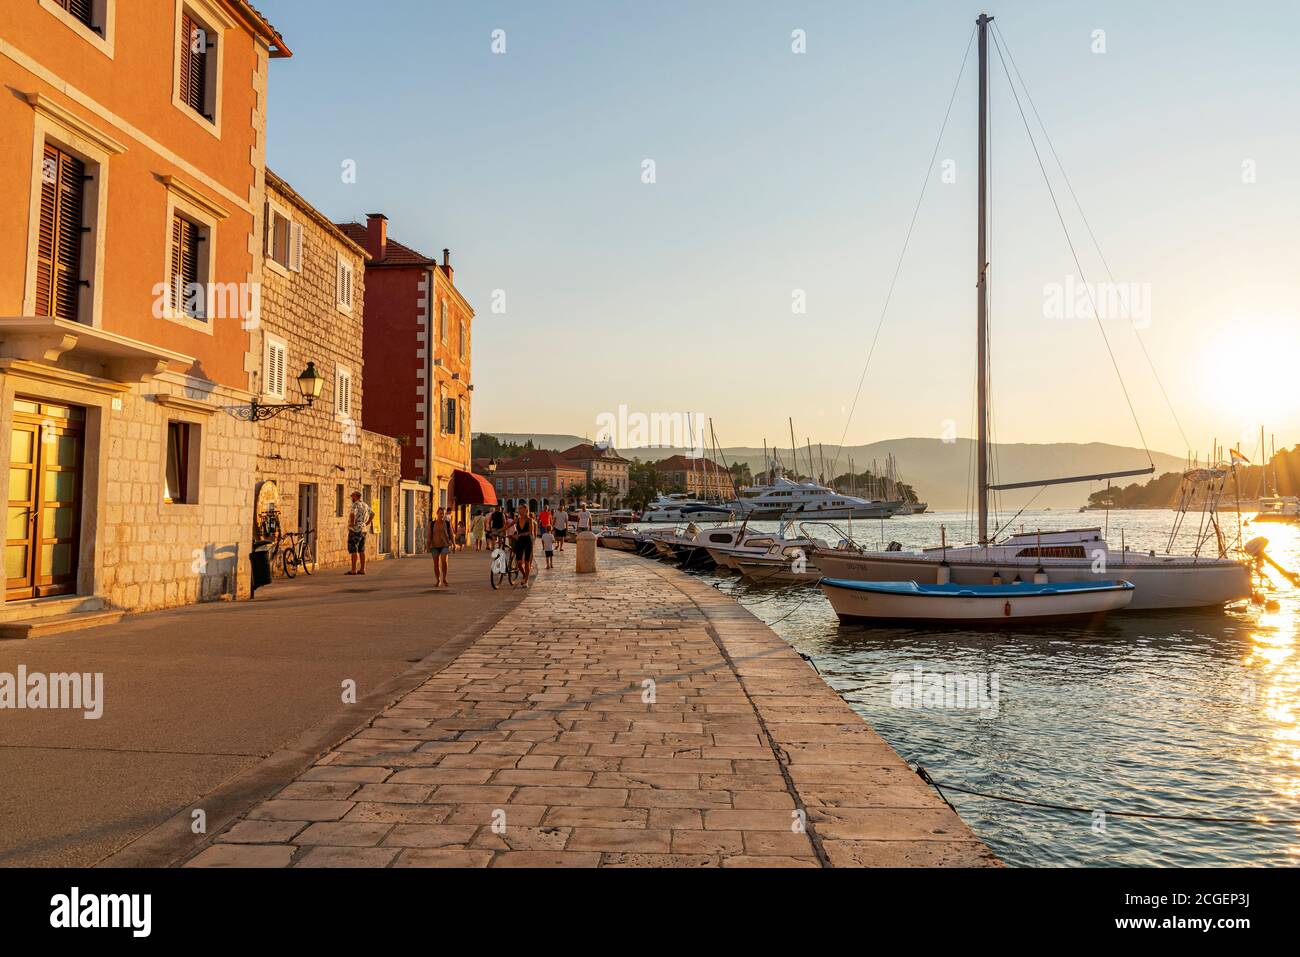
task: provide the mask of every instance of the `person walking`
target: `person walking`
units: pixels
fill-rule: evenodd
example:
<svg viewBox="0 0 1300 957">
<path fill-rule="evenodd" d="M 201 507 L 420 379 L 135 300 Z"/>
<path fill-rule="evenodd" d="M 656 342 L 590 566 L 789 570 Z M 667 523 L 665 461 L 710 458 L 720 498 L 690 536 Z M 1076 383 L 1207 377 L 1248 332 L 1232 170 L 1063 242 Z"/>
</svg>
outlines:
<svg viewBox="0 0 1300 957">
<path fill-rule="evenodd" d="M 582 503 L 578 514 L 577 527 L 579 532 L 586 531 L 590 531 L 591 527 L 592 517 L 590 512 L 586 503 Z"/>
<path fill-rule="evenodd" d="M 465 550 L 467 542 L 466 535 L 466 526 L 463 517 L 456 522 L 455 547 L 456 552 Z"/>
<path fill-rule="evenodd" d="M 351 495 L 351 505 L 348 528 L 347 548 L 350 558 L 351 568 L 346 575 L 364 575 L 366 562 L 366 540 L 372 517 L 372 510 L 362 499 L 360 491 L 354 491 Z"/>
<path fill-rule="evenodd" d="M 536 521 L 531 515 L 527 504 L 521 503 L 516 514 L 513 529 L 515 558 L 522 575 L 522 587 L 528 588 L 532 567 L 534 539 L 536 532 Z"/>
<path fill-rule="evenodd" d="M 561 502 L 555 516 L 554 529 L 559 551 L 563 551 L 564 544 L 567 534 L 569 523 L 568 509 L 565 503 Z"/>
<path fill-rule="evenodd" d="M 484 543 L 486 527 L 486 517 L 481 510 L 475 510 L 471 520 L 471 537 L 473 545 L 475 551 L 482 551 L 484 547 Z"/>
<path fill-rule="evenodd" d="M 555 541 L 555 536 L 550 528 L 547 528 L 542 531 L 541 540 L 543 546 L 545 559 L 545 566 L 548 570 L 553 568 L 553 561 Z"/>
<path fill-rule="evenodd" d="M 448 587 L 447 577 L 448 573 L 448 557 L 453 541 L 453 532 L 451 522 L 446 516 L 446 508 L 440 506 L 432 523 L 430 534 L 430 547 L 435 565 L 435 587 Z"/>
<path fill-rule="evenodd" d="M 539 532 L 544 535 L 552 526 L 554 514 L 549 503 L 542 509 L 538 517 Z"/>
<path fill-rule="evenodd" d="M 498 539 L 504 535 L 506 519 L 502 506 L 498 504 L 492 512 L 489 525 L 491 538 Z"/>
</svg>

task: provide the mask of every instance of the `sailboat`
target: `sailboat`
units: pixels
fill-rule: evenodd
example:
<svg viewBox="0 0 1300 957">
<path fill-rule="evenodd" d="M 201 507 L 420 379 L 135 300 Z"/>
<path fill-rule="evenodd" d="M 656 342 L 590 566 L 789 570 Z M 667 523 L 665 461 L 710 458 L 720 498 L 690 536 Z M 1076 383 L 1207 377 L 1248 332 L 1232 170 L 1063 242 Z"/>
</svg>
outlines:
<svg viewBox="0 0 1300 957">
<path fill-rule="evenodd" d="M 1129 610 L 1208 607 L 1250 596 L 1250 564 L 1234 558 L 1163 554 L 1111 548 L 1099 527 L 1016 534 L 998 540 L 989 530 L 990 492 L 1153 474 L 1154 466 L 1107 473 L 995 484 L 990 481 L 988 287 L 988 162 L 989 26 L 994 18 L 982 13 L 977 20 L 979 60 L 978 98 L 977 327 L 977 408 L 978 542 L 954 547 L 940 546 L 909 551 L 895 545 L 884 551 L 860 548 L 850 542 L 823 549 L 815 546 L 809 557 L 827 578 L 858 581 L 982 585 L 1022 582 L 1048 583 L 1125 580 L 1134 584 Z"/>
</svg>

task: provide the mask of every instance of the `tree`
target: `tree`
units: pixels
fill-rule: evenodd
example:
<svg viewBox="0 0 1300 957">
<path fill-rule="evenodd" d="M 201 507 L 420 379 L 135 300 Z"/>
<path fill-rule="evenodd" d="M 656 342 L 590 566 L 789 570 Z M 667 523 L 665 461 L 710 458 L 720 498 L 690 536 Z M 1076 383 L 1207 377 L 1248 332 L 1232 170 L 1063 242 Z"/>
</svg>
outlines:
<svg viewBox="0 0 1300 957">
<path fill-rule="evenodd" d="M 602 496 L 604 496 L 610 491 L 610 487 L 607 481 L 603 479 L 598 478 L 590 481 L 586 487 L 586 491 L 589 497 L 597 501 L 602 501 Z"/>
</svg>

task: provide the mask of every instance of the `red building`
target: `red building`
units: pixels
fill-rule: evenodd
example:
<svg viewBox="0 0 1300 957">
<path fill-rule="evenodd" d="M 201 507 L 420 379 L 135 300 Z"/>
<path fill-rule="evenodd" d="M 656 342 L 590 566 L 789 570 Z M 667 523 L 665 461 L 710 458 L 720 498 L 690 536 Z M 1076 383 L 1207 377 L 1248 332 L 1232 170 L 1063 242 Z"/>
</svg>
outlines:
<svg viewBox="0 0 1300 957">
<path fill-rule="evenodd" d="M 565 458 L 562 454 L 549 450 L 531 450 L 513 458 L 499 462 L 492 478 L 497 498 L 511 510 L 523 501 L 533 510 L 571 500 L 570 489 L 586 484 L 587 474 L 584 465 Z"/>
<path fill-rule="evenodd" d="M 371 255 L 365 273 L 363 428 L 402 438 L 402 481 L 399 499 L 405 533 L 402 552 L 423 551 L 430 513 L 439 506 L 451 507 L 481 502 L 480 487 L 470 470 L 470 413 L 472 396 L 470 334 L 473 310 L 454 285 L 449 250 L 444 249 L 441 262 L 388 237 L 386 216 L 372 212 L 365 223 L 342 223 L 338 227 Z"/>
</svg>

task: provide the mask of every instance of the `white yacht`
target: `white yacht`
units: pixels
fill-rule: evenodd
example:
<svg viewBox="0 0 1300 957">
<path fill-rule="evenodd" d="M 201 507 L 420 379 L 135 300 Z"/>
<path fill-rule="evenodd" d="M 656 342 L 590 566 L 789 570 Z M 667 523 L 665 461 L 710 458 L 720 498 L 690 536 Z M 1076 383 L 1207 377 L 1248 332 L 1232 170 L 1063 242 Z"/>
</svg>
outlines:
<svg viewBox="0 0 1300 957">
<path fill-rule="evenodd" d="M 737 519 L 757 520 L 770 519 L 792 520 L 807 519 L 866 519 L 891 517 L 897 509 L 890 503 L 841 494 L 826 486 L 813 482 L 796 482 L 778 475 L 771 485 L 743 488 L 734 504 Z"/>
<path fill-rule="evenodd" d="M 736 512 L 731 503 L 717 504 L 708 503 L 691 497 L 683 493 L 672 493 L 665 495 L 660 495 L 647 504 L 640 518 L 642 523 L 665 523 L 727 521 Z"/>
</svg>

